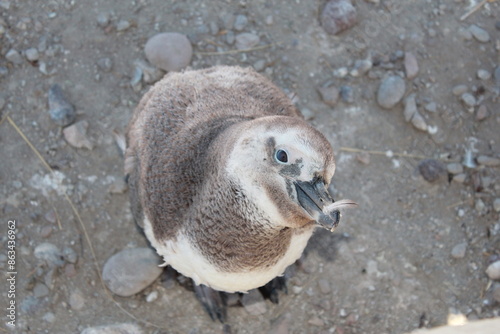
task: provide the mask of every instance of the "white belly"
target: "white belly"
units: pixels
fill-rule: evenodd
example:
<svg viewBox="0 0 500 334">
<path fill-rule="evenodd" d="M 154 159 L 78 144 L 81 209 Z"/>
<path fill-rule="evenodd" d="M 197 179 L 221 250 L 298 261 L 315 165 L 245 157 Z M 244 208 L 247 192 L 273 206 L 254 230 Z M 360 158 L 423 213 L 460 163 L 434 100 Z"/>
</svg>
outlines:
<svg viewBox="0 0 500 334">
<path fill-rule="evenodd" d="M 217 290 L 229 292 L 244 292 L 264 285 L 274 278 L 283 274 L 286 268 L 300 257 L 313 231 L 312 229 L 296 236 L 292 236 L 290 245 L 286 253 L 282 258 L 278 260 L 277 264 L 265 270 L 246 272 L 221 272 L 204 258 L 196 248 L 192 246 L 186 237 L 182 233 L 178 236 L 176 241 L 158 242 L 154 237 L 152 227 L 150 221 L 144 217 L 144 227 L 145 233 L 152 245 L 163 258 L 166 263 L 182 274 L 193 279 L 196 284 L 203 284 Z"/>
</svg>

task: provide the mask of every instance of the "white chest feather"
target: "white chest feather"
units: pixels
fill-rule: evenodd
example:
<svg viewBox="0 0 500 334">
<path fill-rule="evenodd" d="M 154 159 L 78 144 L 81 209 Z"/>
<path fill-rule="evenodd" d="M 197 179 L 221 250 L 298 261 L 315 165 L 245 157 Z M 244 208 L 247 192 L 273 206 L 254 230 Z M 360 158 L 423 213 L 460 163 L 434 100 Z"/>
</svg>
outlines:
<svg viewBox="0 0 500 334">
<path fill-rule="evenodd" d="M 292 236 L 289 247 L 284 256 L 272 267 L 256 271 L 242 272 L 226 272 L 220 271 L 210 263 L 206 259 L 189 241 L 182 233 L 178 236 L 176 241 L 159 242 L 154 237 L 150 221 L 144 217 L 144 227 L 145 233 L 152 245 L 163 258 L 166 263 L 182 274 L 193 279 L 196 284 L 203 284 L 217 290 L 229 292 L 244 292 L 264 285 L 274 278 L 283 274 L 286 268 L 300 257 L 312 233 L 312 229 L 299 235 Z"/>
</svg>

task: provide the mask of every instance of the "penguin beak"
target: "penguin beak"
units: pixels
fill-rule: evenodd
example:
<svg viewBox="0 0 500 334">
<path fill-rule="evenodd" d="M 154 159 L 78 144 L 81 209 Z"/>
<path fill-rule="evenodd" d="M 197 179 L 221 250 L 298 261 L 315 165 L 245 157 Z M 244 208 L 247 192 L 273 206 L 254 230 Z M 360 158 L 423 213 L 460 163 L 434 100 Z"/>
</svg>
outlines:
<svg viewBox="0 0 500 334">
<path fill-rule="evenodd" d="M 325 212 L 324 208 L 329 205 L 335 202 L 329 193 L 325 184 L 321 178 L 315 178 L 312 180 L 307 182 L 303 181 L 295 181 L 295 185 L 299 204 L 303 207 L 306 212 L 315 220 L 318 225 L 331 231 L 333 231 L 338 226 L 340 219 L 340 213 L 338 210 L 334 210 Z"/>
</svg>

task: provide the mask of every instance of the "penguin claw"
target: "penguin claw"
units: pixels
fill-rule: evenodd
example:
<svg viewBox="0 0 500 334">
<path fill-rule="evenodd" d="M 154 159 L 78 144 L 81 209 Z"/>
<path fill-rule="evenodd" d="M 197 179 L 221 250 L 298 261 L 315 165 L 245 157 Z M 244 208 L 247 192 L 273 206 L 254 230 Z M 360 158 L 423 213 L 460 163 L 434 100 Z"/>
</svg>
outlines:
<svg viewBox="0 0 500 334">
<path fill-rule="evenodd" d="M 263 296 L 264 298 L 269 299 L 272 303 L 277 304 L 279 303 L 279 291 L 284 291 L 286 295 L 288 292 L 286 282 L 286 278 L 283 276 L 279 277 L 276 277 L 265 285 L 259 288 L 259 290 Z"/>
<path fill-rule="evenodd" d="M 215 290 L 207 286 L 203 285 L 199 285 L 193 284 L 196 297 L 198 299 L 213 321 L 219 320 L 221 323 L 225 323 L 226 319 L 227 312 L 226 310 L 227 306 L 226 302 L 225 293 Z"/>
</svg>

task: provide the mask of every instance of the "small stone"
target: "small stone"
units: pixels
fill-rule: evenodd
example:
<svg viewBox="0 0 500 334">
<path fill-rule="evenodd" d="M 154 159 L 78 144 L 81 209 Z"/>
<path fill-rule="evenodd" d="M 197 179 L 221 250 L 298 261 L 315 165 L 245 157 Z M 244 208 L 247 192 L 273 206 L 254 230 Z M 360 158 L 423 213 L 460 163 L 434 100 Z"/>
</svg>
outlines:
<svg viewBox="0 0 500 334">
<path fill-rule="evenodd" d="M 121 20 L 117 23 L 116 28 L 116 30 L 120 32 L 124 31 L 130 28 L 131 27 L 131 23 L 127 20 Z"/>
<path fill-rule="evenodd" d="M 76 270 L 75 265 L 71 263 L 68 263 L 64 268 L 64 272 L 66 276 L 67 277 L 72 278 L 70 277 L 75 277 L 77 273 Z"/>
<path fill-rule="evenodd" d="M 107 58 L 101 58 L 97 61 L 97 65 L 102 71 L 107 72 L 111 71 L 113 64 L 111 59 L 106 57 Z"/>
<path fill-rule="evenodd" d="M 482 155 L 477 158 L 477 162 L 481 165 L 485 166 L 492 167 L 500 166 L 500 159 L 492 157 Z"/>
<path fill-rule="evenodd" d="M 357 15 L 356 8 L 352 4 L 350 0 L 329 0 L 323 8 L 320 15 L 320 19 L 321 25 L 325 30 L 329 34 L 335 35 L 353 26 L 357 21 Z"/>
<path fill-rule="evenodd" d="M 146 302 L 150 303 L 158 299 L 158 291 L 154 290 L 156 291 L 153 291 L 146 296 Z"/>
<path fill-rule="evenodd" d="M 428 130 L 428 126 L 423 116 L 418 112 L 416 112 L 413 116 L 411 120 L 412 125 L 417 129 L 425 132 Z"/>
<path fill-rule="evenodd" d="M 410 52 L 405 52 L 404 63 L 405 70 L 406 76 L 410 80 L 416 77 L 419 71 L 418 61 L 417 60 L 415 56 Z"/>
<path fill-rule="evenodd" d="M 500 198 L 496 198 L 493 202 L 493 208 L 495 212 L 500 212 Z"/>
<path fill-rule="evenodd" d="M 302 108 L 301 111 L 301 113 L 306 121 L 312 120 L 315 116 L 314 112 L 307 108 Z"/>
<path fill-rule="evenodd" d="M 109 193 L 114 194 L 121 194 L 127 191 L 128 187 L 127 183 L 125 182 L 124 178 L 120 177 L 119 177 L 109 186 L 108 191 Z"/>
<path fill-rule="evenodd" d="M 466 174 L 464 173 L 459 173 L 461 174 L 454 175 L 452 181 L 455 182 L 459 183 L 461 184 L 465 182 L 466 178 Z"/>
<path fill-rule="evenodd" d="M 425 180 L 431 183 L 435 182 L 440 179 L 441 176 L 445 173 L 445 169 L 439 161 L 432 159 L 428 159 L 421 161 L 418 165 L 418 170 Z"/>
<path fill-rule="evenodd" d="M 334 107 L 337 104 L 340 94 L 339 90 L 336 87 L 332 86 L 323 87 L 318 87 L 318 91 L 323 102 L 330 106 Z"/>
<path fill-rule="evenodd" d="M 476 104 L 476 99 L 472 94 L 468 93 L 463 93 L 461 96 L 461 100 L 465 106 L 469 108 L 473 108 Z"/>
<path fill-rule="evenodd" d="M 65 247 L 62 252 L 62 255 L 65 261 L 70 263 L 75 264 L 77 261 L 78 260 L 78 256 L 76 252 L 70 247 Z"/>
<path fill-rule="evenodd" d="M 488 71 L 483 69 L 479 69 L 477 72 L 477 77 L 482 80 L 489 80 L 491 77 L 491 73 Z"/>
<path fill-rule="evenodd" d="M 80 310 L 84 307 L 85 303 L 85 298 L 81 291 L 78 289 L 76 289 L 70 293 L 69 302 L 70 307 L 74 310 Z"/>
<path fill-rule="evenodd" d="M 281 316 L 276 319 L 271 321 L 271 326 L 269 332 L 268 330 L 268 334 L 289 334 L 290 332 L 290 326 L 292 318 L 292 315 L 289 313 L 285 313 L 285 314 Z"/>
<path fill-rule="evenodd" d="M 120 296 L 125 297 L 131 296 L 143 290 L 158 278 L 163 269 L 158 266 L 160 259 L 154 251 L 148 248 L 136 248 L 132 249 L 125 249 L 114 255 L 107 260 L 104 266 L 102 275 L 105 283 L 112 292 Z"/>
<path fill-rule="evenodd" d="M 56 318 L 55 314 L 51 312 L 47 312 L 42 318 L 45 322 L 50 323 L 52 323 L 51 324 L 55 322 L 57 318 Z"/>
<path fill-rule="evenodd" d="M 39 53 L 37 49 L 35 48 L 30 48 L 26 50 L 25 51 L 24 53 L 27 60 L 33 62 L 38 60 L 39 58 Z"/>
<path fill-rule="evenodd" d="M 245 50 L 250 49 L 258 44 L 260 40 L 259 36 L 251 33 L 243 33 L 236 35 L 235 39 L 236 43 L 236 48 L 239 50 Z"/>
<path fill-rule="evenodd" d="M 72 123 L 75 119 L 76 115 L 74 107 L 67 101 L 60 86 L 57 84 L 53 84 L 48 93 L 49 113 L 52 120 L 57 124 L 61 126 L 66 126 Z"/>
<path fill-rule="evenodd" d="M 85 328 L 80 334 L 143 334 L 143 332 L 138 325 L 134 324 L 122 323 L 124 324 L 117 324 Z"/>
<path fill-rule="evenodd" d="M 105 12 L 100 12 L 97 16 L 97 22 L 98 26 L 102 28 L 106 27 L 109 23 L 110 21 L 110 17 L 109 13 Z"/>
<path fill-rule="evenodd" d="M 252 315 L 259 315 L 267 313 L 267 306 L 263 297 L 261 293 L 256 289 L 254 289 L 243 295 L 241 302 L 247 312 Z"/>
<path fill-rule="evenodd" d="M 23 63 L 23 59 L 19 52 L 18 51 L 14 49 L 10 49 L 5 55 L 5 59 L 14 64 L 18 65 Z"/>
<path fill-rule="evenodd" d="M 48 238 L 51 234 L 53 230 L 52 226 L 45 226 L 43 227 L 42 227 L 40 232 L 40 236 L 44 238 Z"/>
<path fill-rule="evenodd" d="M 448 173 L 453 174 L 458 174 L 463 173 L 463 168 L 462 164 L 458 163 L 451 163 L 447 165 L 447 169 Z"/>
<path fill-rule="evenodd" d="M 179 71 L 189 65 L 191 61 L 193 50 L 190 42 L 186 36 L 182 34 L 173 32 L 169 33 L 160 33 L 150 38 L 145 45 L 145 51 L 146 57 L 151 64 L 166 71 Z"/>
<path fill-rule="evenodd" d="M 262 59 L 259 59 L 261 60 L 258 60 L 254 63 L 253 68 L 256 70 L 254 71 L 260 72 L 264 69 L 266 65 L 266 61 Z"/>
<path fill-rule="evenodd" d="M 497 21 L 495 24 L 495 28 L 498 30 L 500 30 L 500 21 Z"/>
<path fill-rule="evenodd" d="M 475 209 L 479 214 L 484 213 L 484 212 L 486 208 L 485 204 L 482 199 L 481 200 L 480 198 L 475 201 Z"/>
<path fill-rule="evenodd" d="M 248 24 L 248 20 L 246 16 L 244 15 L 237 15 L 235 19 L 234 26 L 233 26 L 235 30 L 239 31 L 243 31 L 244 29 L 247 25 Z"/>
<path fill-rule="evenodd" d="M 209 26 L 211 35 L 216 36 L 219 32 L 220 30 L 218 25 L 217 22 L 213 21 L 211 22 L 210 22 Z"/>
<path fill-rule="evenodd" d="M 356 77 L 366 74 L 372 67 L 373 65 L 372 61 L 370 59 L 366 59 L 364 60 L 356 60 L 353 70 L 350 73 L 351 76 Z"/>
<path fill-rule="evenodd" d="M 499 280 L 500 278 L 500 261 L 496 261 L 489 265 L 487 269 L 486 268 L 486 273 L 490 279 L 495 280 Z"/>
<path fill-rule="evenodd" d="M 233 45 L 235 42 L 235 35 L 233 31 L 231 30 L 229 30 L 226 34 L 226 43 L 229 45 Z"/>
<path fill-rule="evenodd" d="M 469 30 L 472 34 L 474 38 L 480 42 L 481 42 L 485 43 L 490 41 L 490 37 L 489 33 L 485 30 L 481 28 L 474 24 L 470 26 L 469 25 Z"/>
<path fill-rule="evenodd" d="M 489 114 L 488 111 L 487 107 L 484 105 L 480 105 L 478 109 L 477 110 L 476 115 L 476 119 L 477 121 L 481 121 L 487 118 Z"/>
<path fill-rule="evenodd" d="M 36 283 L 35 287 L 33 289 L 33 296 L 36 298 L 42 298 L 49 295 L 49 290 L 45 284 L 41 283 Z"/>
<path fill-rule="evenodd" d="M 400 102 L 404 95 L 406 89 L 405 82 L 401 77 L 397 76 L 389 76 L 381 82 L 378 90 L 377 97 L 377 101 L 380 106 L 386 109 L 390 109 Z"/>
<path fill-rule="evenodd" d="M 321 293 L 323 294 L 327 294 L 331 292 L 331 288 L 330 283 L 328 280 L 324 279 L 320 279 L 318 282 L 318 285 Z"/>
<path fill-rule="evenodd" d="M 57 218 L 56 214 L 54 210 L 51 210 L 44 214 L 44 218 L 49 222 L 52 223 L 56 223 L 57 219 Z"/>
<path fill-rule="evenodd" d="M 349 71 L 347 67 L 342 67 L 335 69 L 333 72 L 333 76 L 337 78 L 344 78 L 348 75 Z"/>
<path fill-rule="evenodd" d="M 63 129 L 63 133 L 64 137 L 68 143 L 72 146 L 76 148 L 84 148 L 92 150 L 94 146 L 87 136 L 87 130 L 89 125 L 87 121 L 83 120 L 78 122 Z"/>
<path fill-rule="evenodd" d="M 324 326 L 324 322 L 319 317 L 315 316 L 313 316 L 310 320 L 309 318 L 308 324 L 319 327 L 323 327 Z"/>
<path fill-rule="evenodd" d="M 59 249 L 54 245 L 50 243 L 43 243 L 35 247 L 34 252 L 34 256 L 38 259 L 44 261 L 51 267 L 61 267 L 64 263 L 62 255 Z"/>
<path fill-rule="evenodd" d="M 497 66 L 497 67 L 494 72 L 493 76 L 494 76 L 496 86 L 500 88 L 500 66 Z"/>
<path fill-rule="evenodd" d="M 452 91 L 453 95 L 458 96 L 459 96 L 467 92 L 468 88 L 466 85 L 458 85 L 454 87 L 453 87 Z"/>
<path fill-rule="evenodd" d="M 465 257 L 465 255 L 467 247 L 467 243 L 461 243 L 454 246 L 451 252 L 451 256 L 456 259 L 460 259 Z"/>
<path fill-rule="evenodd" d="M 350 104 L 354 103 L 354 93 L 353 89 L 349 86 L 341 86 L 340 89 L 340 95 L 343 102 L 346 103 Z"/>
<path fill-rule="evenodd" d="M 356 155 L 356 159 L 363 164 L 368 165 L 370 162 L 370 154 L 366 152 L 361 152 L 363 153 L 359 153 Z"/>
<path fill-rule="evenodd" d="M 413 92 L 405 98 L 404 103 L 404 117 L 407 122 L 410 122 L 415 114 L 418 112 L 416 102 L 416 96 Z"/>
<path fill-rule="evenodd" d="M 266 26 L 267 25 L 272 25 L 274 22 L 274 17 L 272 15 L 268 15 L 265 19 Z"/>
<path fill-rule="evenodd" d="M 431 102 L 427 104 L 424 107 L 425 110 L 432 113 L 436 113 L 437 111 L 437 104 L 435 102 Z"/>
</svg>

